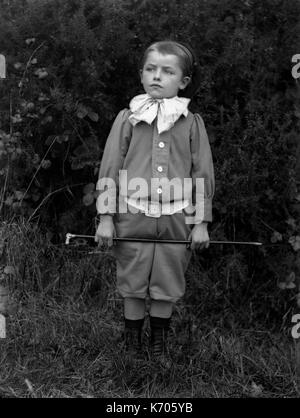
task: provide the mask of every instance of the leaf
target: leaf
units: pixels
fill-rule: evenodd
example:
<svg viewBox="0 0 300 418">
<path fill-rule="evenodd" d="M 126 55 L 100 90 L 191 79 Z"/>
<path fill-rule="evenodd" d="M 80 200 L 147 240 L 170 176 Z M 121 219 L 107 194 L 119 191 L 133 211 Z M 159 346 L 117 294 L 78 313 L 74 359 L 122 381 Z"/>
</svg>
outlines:
<svg viewBox="0 0 300 418">
<path fill-rule="evenodd" d="M 46 169 L 50 168 L 52 164 L 50 160 L 43 160 L 41 163 L 41 167 L 44 169 Z"/>
<path fill-rule="evenodd" d="M 44 107 L 40 108 L 40 112 L 39 110 L 40 114 L 44 115 L 43 114 L 46 112 L 47 108 L 47 107 Z"/>
<path fill-rule="evenodd" d="M 16 273 L 15 268 L 13 266 L 9 266 L 9 265 L 4 268 L 4 273 L 8 275 L 15 275 Z"/>
<path fill-rule="evenodd" d="M 43 79 L 47 77 L 48 76 L 48 72 L 46 71 L 41 71 L 38 75 L 39 79 Z"/>
<path fill-rule="evenodd" d="M 22 199 L 24 195 L 24 193 L 20 191 L 15 191 L 15 195 L 17 199 L 18 200 L 22 200 Z"/>
<path fill-rule="evenodd" d="M 92 121 L 97 122 L 98 122 L 99 118 L 98 114 L 92 111 L 91 110 L 88 114 L 88 116 Z"/>
<path fill-rule="evenodd" d="M 293 270 L 288 276 L 286 279 L 286 282 L 289 283 L 294 282 L 295 280 L 295 273 Z"/>
<path fill-rule="evenodd" d="M 294 229 L 296 229 L 296 223 L 295 219 L 291 218 L 290 217 L 287 221 L 286 219 L 286 223 Z"/>
<path fill-rule="evenodd" d="M 78 118 L 83 119 L 87 114 L 88 116 L 89 111 L 85 106 L 81 105 L 79 105 L 77 111 L 76 115 L 77 115 Z"/>
<path fill-rule="evenodd" d="M 11 117 L 12 123 L 18 123 L 22 122 L 22 119 L 20 114 L 15 114 L 15 115 Z"/>
<path fill-rule="evenodd" d="M 69 140 L 69 136 L 67 135 L 60 135 L 58 136 L 57 137 L 57 142 L 61 144 L 61 143 L 66 142 Z"/>
<path fill-rule="evenodd" d="M 263 389 L 262 385 L 258 385 L 253 381 L 251 385 L 251 396 L 256 397 L 256 396 L 260 396 L 262 394 L 263 390 Z"/>
<path fill-rule="evenodd" d="M 53 117 L 50 115 L 42 119 L 41 124 L 44 125 L 48 123 L 51 123 L 53 121 Z"/>
<path fill-rule="evenodd" d="M 30 111 L 29 112 L 33 110 L 35 106 L 33 102 L 28 102 L 26 105 L 26 111 Z"/>
<path fill-rule="evenodd" d="M 280 282 L 276 285 L 282 290 L 286 289 L 286 283 L 284 282 Z"/>
<path fill-rule="evenodd" d="M 43 79 L 47 77 L 48 76 L 48 72 L 44 69 L 46 68 L 41 68 L 37 69 L 34 73 L 34 75 L 38 76 L 39 79 Z"/>
<path fill-rule="evenodd" d="M 40 160 L 40 158 L 38 154 L 34 154 L 32 161 L 33 166 L 34 165 L 39 164 Z"/>
<path fill-rule="evenodd" d="M 291 236 L 288 241 L 292 246 L 294 250 L 295 251 L 296 251 L 300 250 L 300 236 L 296 235 L 298 236 Z"/>
<path fill-rule="evenodd" d="M 79 146 L 75 148 L 73 152 L 76 157 L 83 157 L 85 155 L 86 151 L 86 147 L 82 145 L 79 145 Z"/>
<path fill-rule="evenodd" d="M 7 197 L 4 203 L 8 206 L 11 206 L 14 201 L 14 200 L 13 196 L 8 196 L 10 197 Z"/>
<path fill-rule="evenodd" d="M 35 38 L 27 38 L 25 41 L 26 44 L 29 45 L 30 45 L 30 44 L 35 42 Z"/>
<path fill-rule="evenodd" d="M 89 206 L 90 205 L 94 202 L 94 198 L 93 194 L 89 193 L 90 194 L 85 194 L 83 198 L 83 203 L 85 206 Z"/>
<path fill-rule="evenodd" d="M 49 135 L 46 140 L 45 143 L 45 144 L 49 146 L 54 140 L 56 138 L 57 141 L 57 136 L 53 135 Z"/>
<path fill-rule="evenodd" d="M 276 243 L 278 241 L 282 241 L 283 237 L 282 238 L 282 234 L 277 231 L 274 231 L 272 237 L 271 236 L 271 241 L 272 243 Z"/>
<path fill-rule="evenodd" d="M 296 288 L 296 284 L 294 283 L 290 283 L 286 284 L 286 287 L 284 288 L 288 289 L 292 289 Z"/>
<path fill-rule="evenodd" d="M 18 62 L 14 64 L 14 68 L 17 70 L 20 70 L 18 69 L 22 68 L 22 64 L 19 62 Z"/>
<path fill-rule="evenodd" d="M 292 271 L 286 278 L 285 282 L 280 282 L 278 283 L 278 287 L 283 290 L 284 289 L 292 289 L 296 288 L 296 284 L 294 283 L 296 276 L 294 271 Z"/>
</svg>

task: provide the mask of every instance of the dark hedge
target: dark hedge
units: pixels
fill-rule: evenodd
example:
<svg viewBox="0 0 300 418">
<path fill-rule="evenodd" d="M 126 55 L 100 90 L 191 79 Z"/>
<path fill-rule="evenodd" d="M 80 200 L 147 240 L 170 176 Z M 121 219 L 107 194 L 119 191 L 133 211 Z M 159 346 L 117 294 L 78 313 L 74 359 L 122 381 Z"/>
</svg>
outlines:
<svg viewBox="0 0 300 418">
<path fill-rule="evenodd" d="M 259 286 L 273 289 L 275 281 L 296 293 L 299 285 L 299 250 L 300 246 L 299 217 L 300 194 L 297 189 L 299 142 L 300 92 L 299 83 L 291 76 L 292 56 L 300 52 L 299 31 L 300 0 L 221 0 L 150 1 L 124 0 L 119 1 L 99 0 L 17 0 L 1 2 L 0 31 L 1 52 L 7 58 L 7 80 L 1 80 L 0 170 L 3 189 L 1 208 L 3 220 L 22 216 L 53 232 L 53 241 L 62 240 L 66 232 L 94 233 L 95 199 L 95 183 L 103 149 L 112 122 L 118 111 L 127 106 L 131 98 L 142 91 L 139 79 L 139 63 L 145 48 L 153 41 L 168 38 L 190 43 L 196 52 L 202 73 L 200 90 L 192 101 L 191 109 L 201 114 L 206 124 L 215 161 L 216 187 L 211 235 L 215 239 L 253 240 L 275 245 L 258 249 L 233 248 L 211 249 L 210 255 L 201 260 L 214 277 L 233 277 L 228 291 L 235 293 L 240 305 L 249 290 L 249 280 L 254 277 Z M 274 312 L 281 312 L 275 305 Z"/>
</svg>

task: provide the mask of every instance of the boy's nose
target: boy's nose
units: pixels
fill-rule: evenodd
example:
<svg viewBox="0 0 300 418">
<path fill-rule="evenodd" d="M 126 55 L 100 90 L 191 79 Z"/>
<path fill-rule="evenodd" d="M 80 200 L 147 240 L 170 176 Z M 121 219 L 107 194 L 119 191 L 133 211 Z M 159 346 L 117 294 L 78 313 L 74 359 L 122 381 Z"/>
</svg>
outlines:
<svg viewBox="0 0 300 418">
<path fill-rule="evenodd" d="M 156 70 L 154 74 L 154 78 L 155 80 L 159 80 L 161 76 L 161 72 L 158 68 L 158 70 Z"/>
</svg>

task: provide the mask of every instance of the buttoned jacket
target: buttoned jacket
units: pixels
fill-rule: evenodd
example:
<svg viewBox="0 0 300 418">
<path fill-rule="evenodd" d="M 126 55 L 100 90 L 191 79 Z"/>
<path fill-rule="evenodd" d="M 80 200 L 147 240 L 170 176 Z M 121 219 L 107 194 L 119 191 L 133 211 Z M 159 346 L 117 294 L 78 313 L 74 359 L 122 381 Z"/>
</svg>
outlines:
<svg viewBox="0 0 300 418">
<path fill-rule="evenodd" d="M 165 132 L 158 134 L 155 120 L 151 125 L 141 121 L 133 127 L 128 118 L 131 113 L 127 108 L 119 113 L 114 122 L 107 140 L 102 158 L 97 186 L 99 190 L 99 196 L 97 200 L 97 211 L 101 214 L 115 214 L 118 209 L 119 199 L 131 200 L 137 193 L 143 201 L 160 202 L 163 206 L 170 202 L 182 208 L 187 206 L 186 201 L 190 206 L 202 205 L 204 210 L 200 211 L 202 219 L 196 219 L 195 223 L 212 220 L 212 200 L 215 188 L 213 161 L 209 141 L 203 120 L 200 115 L 188 112 L 187 116 L 181 116 L 172 128 Z M 181 194 L 178 187 L 171 187 L 170 193 L 163 193 L 164 181 L 176 181 L 184 185 L 184 190 Z M 107 193 L 109 198 L 105 205 L 100 197 L 101 193 Z M 141 180 L 138 179 L 143 179 L 144 188 L 135 189 Z M 104 191 L 103 185 L 103 179 L 110 179 Z"/>
</svg>

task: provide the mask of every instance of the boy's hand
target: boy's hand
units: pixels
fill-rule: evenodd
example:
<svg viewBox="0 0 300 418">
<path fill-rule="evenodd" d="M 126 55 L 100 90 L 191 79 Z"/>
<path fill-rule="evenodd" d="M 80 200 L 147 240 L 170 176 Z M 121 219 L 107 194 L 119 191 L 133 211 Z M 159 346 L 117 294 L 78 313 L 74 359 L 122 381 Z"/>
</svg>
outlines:
<svg viewBox="0 0 300 418">
<path fill-rule="evenodd" d="M 97 228 L 95 236 L 95 242 L 98 242 L 99 246 L 104 245 L 108 245 L 110 248 L 113 244 L 113 238 L 116 234 L 112 216 L 108 215 L 103 215 L 102 217 L 101 215 L 101 220 Z"/>
<path fill-rule="evenodd" d="M 200 223 L 202 224 L 195 224 L 188 238 L 188 240 L 192 241 L 191 244 L 191 250 L 208 248 L 209 246 L 209 237 L 207 229 L 207 223 L 205 222 Z"/>
</svg>

